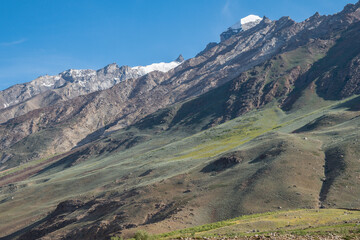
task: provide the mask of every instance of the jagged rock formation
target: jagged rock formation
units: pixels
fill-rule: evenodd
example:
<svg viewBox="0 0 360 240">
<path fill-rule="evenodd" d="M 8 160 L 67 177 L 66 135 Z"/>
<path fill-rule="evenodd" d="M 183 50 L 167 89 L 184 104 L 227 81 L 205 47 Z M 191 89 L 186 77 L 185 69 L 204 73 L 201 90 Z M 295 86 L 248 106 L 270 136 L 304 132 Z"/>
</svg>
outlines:
<svg viewBox="0 0 360 240">
<path fill-rule="evenodd" d="M 181 101 L 206 92 L 236 78 L 240 78 L 240 84 L 233 88 L 239 88 L 241 99 L 247 98 L 246 102 L 237 106 L 237 114 L 242 114 L 256 107 L 260 107 L 275 97 L 290 93 L 294 79 L 289 79 L 288 88 L 283 88 L 282 92 L 276 91 L 270 91 L 271 97 L 255 97 L 259 92 L 259 82 L 265 90 L 269 91 L 269 87 L 263 79 L 247 82 L 255 85 L 251 87 L 242 83 L 243 72 L 279 54 L 304 46 L 315 39 L 320 48 L 328 49 L 333 43 L 334 34 L 341 29 L 345 29 L 352 24 L 360 20 L 359 3 L 355 5 L 349 5 L 340 13 L 330 16 L 321 16 L 317 14 L 301 23 L 297 23 L 286 16 L 275 22 L 265 18 L 254 27 L 220 43 L 201 55 L 184 62 L 176 68 L 165 73 L 159 72 L 154 72 L 139 78 L 125 80 L 107 90 L 93 93 L 87 96 L 74 98 L 63 103 L 30 112 L 22 116 L 15 118 L 0 126 L 0 149 L 13 155 L 11 147 L 20 141 L 32 141 L 38 131 L 51 131 L 54 137 L 40 148 L 32 149 L 31 155 L 24 158 L 29 160 L 35 157 L 67 151 L 78 145 L 92 140 L 106 131 L 125 127 L 144 116 L 170 104 Z M 289 78 L 295 78 L 310 66 L 307 66 L 303 69 L 292 68 Z M 111 65 L 108 70 L 104 69 L 104 73 L 118 72 L 116 66 Z"/>
<path fill-rule="evenodd" d="M 61 101 L 72 99 L 78 96 L 107 89 L 125 80 L 140 77 L 150 72 L 155 71 L 167 72 L 171 69 L 176 67 L 184 61 L 181 54 L 175 61 L 168 63 L 157 63 L 146 66 L 138 66 L 134 67 L 124 66 L 119 67 L 116 63 L 110 64 L 99 70 L 81 70 L 71 69 L 54 76 L 44 75 L 28 83 L 15 85 L 7 89 L 0 92 L 0 123 L 8 120 L 14 117 L 20 116 L 32 110 L 52 105 Z"/>
<path fill-rule="evenodd" d="M 209 42 L 211 43 L 208 43 L 204 50 L 198 53 L 196 56 L 197 57 L 205 53 L 211 49 L 211 48 L 215 47 L 218 43 L 214 42 Z"/>
</svg>

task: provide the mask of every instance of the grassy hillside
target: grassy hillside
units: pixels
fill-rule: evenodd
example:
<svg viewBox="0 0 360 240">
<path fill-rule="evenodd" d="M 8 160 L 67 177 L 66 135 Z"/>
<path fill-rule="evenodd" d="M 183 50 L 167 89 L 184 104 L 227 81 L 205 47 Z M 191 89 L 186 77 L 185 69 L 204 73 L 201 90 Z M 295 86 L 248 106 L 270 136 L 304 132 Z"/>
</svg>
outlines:
<svg viewBox="0 0 360 240">
<path fill-rule="evenodd" d="M 358 103 L 358 98 L 352 98 L 339 102 L 326 102 L 318 101 L 321 106 L 313 106 L 314 110 L 308 109 L 307 114 L 297 112 L 285 113 L 274 104 L 269 105 L 261 110 L 256 110 L 220 125 L 192 135 L 188 132 L 182 132 L 181 124 L 175 125 L 167 131 L 157 132 L 160 127 L 164 127 L 168 122 L 148 128 L 140 129 L 136 126 L 116 132 L 88 148 L 84 147 L 79 154 L 73 154 L 56 161 L 34 176 L 25 180 L 1 187 L 1 195 L 0 216 L 9 220 L 1 225 L 1 231 L 4 235 L 39 220 L 33 227 L 40 229 L 53 237 L 66 233 L 70 234 L 77 230 L 100 224 L 108 224 L 111 228 L 106 234 L 144 229 L 152 233 L 157 233 L 232 218 L 244 214 L 273 211 L 284 209 L 330 207 L 359 208 L 356 173 L 359 166 L 356 144 L 352 144 L 360 135 L 357 118 L 359 113 L 351 108 Z M 65 211 L 58 215 L 48 214 L 49 209 L 54 209 L 58 203 L 67 199 L 75 199 L 81 202 L 69 212 Z M 343 158 L 346 164 L 339 170 L 327 156 L 333 156 L 333 148 L 344 149 Z M 62 227 L 50 231 L 51 223 L 59 221 L 59 216 L 70 221 Z M 127 231 L 125 226 L 130 223 L 135 224 Z M 19 230 L 15 235 L 20 236 L 24 231 Z M 74 218 L 78 220 L 76 225 L 71 224 Z M 325 123 L 323 119 L 334 120 Z"/>
<path fill-rule="evenodd" d="M 271 238 L 282 239 L 282 237 L 291 238 L 304 238 L 312 236 L 315 237 L 326 237 L 330 238 L 336 235 L 345 239 L 352 239 L 360 237 L 360 212 L 356 211 L 337 209 L 322 209 L 318 210 L 296 210 L 269 212 L 260 214 L 246 215 L 236 218 L 224 221 L 199 226 L 151 236 L 155 239 L 194 238 L 214 238 L 218 239 L 229 238 Z M 115 240 L 118 237 L 111 237 Z"/>
</svg>

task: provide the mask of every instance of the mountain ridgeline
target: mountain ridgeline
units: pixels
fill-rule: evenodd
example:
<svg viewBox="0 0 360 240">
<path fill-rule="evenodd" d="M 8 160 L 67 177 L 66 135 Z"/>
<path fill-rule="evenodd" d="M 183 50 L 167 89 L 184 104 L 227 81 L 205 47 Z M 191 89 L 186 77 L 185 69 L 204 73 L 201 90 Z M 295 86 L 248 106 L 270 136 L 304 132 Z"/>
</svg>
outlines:
<svg viewBox="0 0 360 240">
<path fill-rule="evenodd" d="M 107 239 L 115 235 L 131 238 L 138 229 L 145 229 L 154 234 L 232 218 L 245 214 L 300 208 L 337 208 L 360 209 L 359 149 L 360 129 L 360 3 L 346 5 L 341 12 L 326 17 L 317 13 L 302 22 L 296 22 L 287 16 L 275 21 L 251 15 L 244 18 L 221 34 L 220 43 L 211 43 L 195 57 L 185 60 L 181 57 L 170 63 L 162 63 L 141 67 L 121 67 L 111 64 L 100 70 L 69 70 L 54 76 L 43 76 L 31 82 L 14 86 L 0 92 L 0 217 L 8 221 L 0 223 L 0 235 L 6 239 Z"/>
<path fill-rule="evenodd" d="M 103 68 L 96 71 L 88 69 L 84 70 L 71 69 L 54 76 L 45 75 L 27 83 L 15 85 L 7 89 L 0 92 L 0 112 L 1 110 L 0 123 L 5 122 L 10 119 L 24 114 L 32 110 L 48 106 L 86 94 L 107 89 L 125 80 L 140 77 L 152 71 L 158 71 L 165 72 L 177 66 L 184 61 L 181 54 L 176 60 L 169 63 L 157 63 L 146 66 L 138 66 L 134 67 L 124 66 L 119 67 L 116 63 L 110 64 Z"/>
</svg>

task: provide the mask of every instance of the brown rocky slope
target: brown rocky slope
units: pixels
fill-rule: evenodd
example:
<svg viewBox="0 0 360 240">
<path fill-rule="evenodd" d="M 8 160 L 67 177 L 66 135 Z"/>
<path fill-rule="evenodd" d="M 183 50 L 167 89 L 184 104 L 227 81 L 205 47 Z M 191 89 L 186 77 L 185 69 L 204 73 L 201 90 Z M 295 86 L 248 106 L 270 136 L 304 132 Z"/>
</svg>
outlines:
<svg viewBox="0 0 360 240">
<path fill-rule="evenodd" d="M 0 125 L 0 148 L 3 152 L 1 169 L 7 168 L 35 158 L 64 152 L 78 145 L 92 140 L 104 131 L 125 127 L 162 107 L 199 95 L 223 84 L 235 78 L 244 78 L 245 82 L 237 86 L 246 91 L 253 90 L 245 95 L 248 99 L 243 107 L 240 103 L 236 114 L 240 114 L 265 104 L 275 97 L 288 93 L 295 78 L 310 66 L 306 66 L 301 69 L 295 68 L 289 69 L 290 78 L 278 81 L 285 81 L 285 89 L 280 91 L 270 90 L 278 85 L 273 82 L 262 86 L 258 85 L 248 86 L 255 84 L 251 77 L 244 77 L 243 72 L 279 54 L 291 51 L 302 46 L 306 46 L 312 41 L 319 45 L 323 45 L 324 51 L 331 47 L 335 32 L 345 29 L 360 18 L 359 3 L 355 5 L 349 5 L 340 13 L 330 16 L 321 16 L 317 14 L 303 22 L 297 23 L 290 19 L 285 17 L 277 21 L 271 21 L 265 17 L 258 25 L 231 38 L 215 46 L 201 55 L 186 61 L 178 67 L 166 73 L 154 72 L 140 78 L 126 80 L 107 90 L 80 97 L 52 106 L 36 110 L 10 120 Z M 27 146 L 28 150 L 22 150 L 22 156 L 10 161 L 15 153 L 8 149 L 12 149 L 19 154 L 18 145 L 25 146 L 24 142 L 35 142 L 40 136 L 49 135 L 52 140 L 40 141 L 41 148 L 37 146 Z M 269 93 L 265 96 L 258 98 L 252 95 L 257 94 L 259 86 Z M 268 83 L 261 79 L 259 84 Z"/>
</svg>

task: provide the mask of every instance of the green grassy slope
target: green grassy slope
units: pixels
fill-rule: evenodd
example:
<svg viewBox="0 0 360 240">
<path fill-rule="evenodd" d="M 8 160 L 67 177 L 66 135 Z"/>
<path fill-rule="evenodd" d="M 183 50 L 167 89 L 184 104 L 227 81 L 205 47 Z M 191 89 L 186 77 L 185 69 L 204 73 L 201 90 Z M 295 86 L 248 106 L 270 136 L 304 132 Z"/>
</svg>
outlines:
<svg viewBox="0 0 360 240">
<path fill-rule="evenodd" d="M 360 212 L 347 210 L 335 209 L 322 209 L 320 210 L 296 210 L 269 212 L 260 214 L 248 215 L 220 222 L 175 231 L 153 236 L 156 239 L 190 238 L 234 238 L 262 236 L 266 238 L 281 238 L 282 235 L 288 235 L 288 238 L 295 237 L 303 238 L 305 235 L 314 236 L 326 236 L 330 237 L 334 234 L 351 239 L 360 235 Z"/>
<path fill-rule="evenodd" d="M 291 115 L 284 113 L 274 104 L 263 109 L 254 111 L 215 127 L 190 136 L 179 131 L 179 127 L 164 133 L 151 135 L 154 129 L 144 129 L 140 132 L 136 127 L 115 133 L 97 145 L 101 149 L 101 144 L 129 137 L 129 131 L 133 135 L 146 137 L 146 141 L 138 143 L 131 147 L 112 151 L 106 149 L 96 157 L 91 157 L 76 164 L 64 167 L 68 163 L 57 164 L 37 175 L 15 184 L 4 186 L 1 190 L 0 216 L 9 220 L 1 225 L 1 232 L 8 233 L 15 230 L 14 226 L 26 226 L 34 220 L 44 218 L 48 210 L 55 207 L 59 202 L 70 198 L 86 201 L 93 199 L 119 199 L 125 205 L 111 211 L 100 214 L 98 219 L 108 221 L 117 214 L 125 210 L 129 216 L 127 221 L 135 223 L 149 222 L 149 232 L 166 231 L 165 226 L 176 228 L 231 218 L 244 214 L 277 210 L 280 207 L 284 209 L 300 208 L 316 208 L 322 205 L 333 207 L 357 207 L 357 192 L 352 192 L 353 197 L 343 198 L 341 192 L 356 184 L 351 176 L 359 164 L 353 155 L 348 158 L 353 166 L 334 176 L 325 198 L 321 196 L 324 180 L 331 177 L 324 173 L 324 169 L 327 143 L 342 147 L 344 140 L 335 138 L 343 133 L 334 135 L 329 128 L 311 132 L 291 133 L 307 124 L 312 124 L 325 116 L 349 114 L 357 114 L 357 111 L 348 111 L 343 102 L 328 102 L 327 106 L 299 116 L 295 113 Z M 218 171 L 203 172 L 202 170 L 220 157 L 235 156 L 239 162 L 229 167 L 225 161 Z M 155 215 L 158 211 L 154 205 L 157 201 L 165 205 L 174 204 L 182 211 L 172 212 L 168 209 L 158 220 L 147 217 L 144 213 Z M 359 134 L 358 128 L 350 122 L 356 119 L 350 118 L 330 126 L 338 131 L 350 131 L 354 135 Z M 137 189 L 138 193 L 134 196 L 123 198 L 122 194 Z M 79 215 L 86 210 L 80 208 L 67 217 Z M 75 227 L 82 227 L 95 222 L 91 221 L 80 222 Z M 75 226 L 70 225 L 58 231 L 71 231 Z M 170 216 L 177 216 L 174 221 Z M 203 205 L 204 200 L 209 204 Z"/>
</svg>

